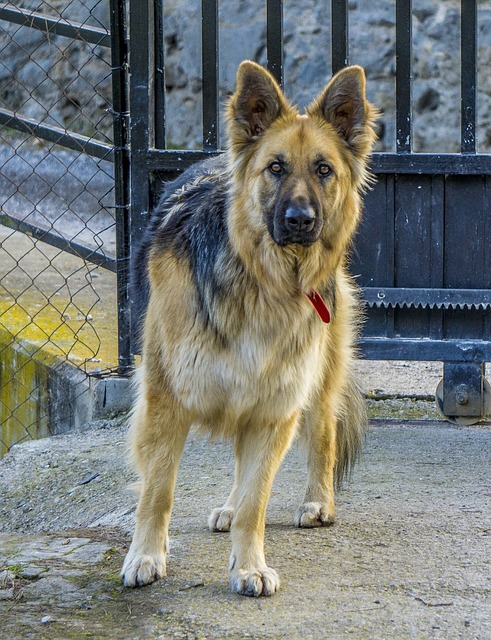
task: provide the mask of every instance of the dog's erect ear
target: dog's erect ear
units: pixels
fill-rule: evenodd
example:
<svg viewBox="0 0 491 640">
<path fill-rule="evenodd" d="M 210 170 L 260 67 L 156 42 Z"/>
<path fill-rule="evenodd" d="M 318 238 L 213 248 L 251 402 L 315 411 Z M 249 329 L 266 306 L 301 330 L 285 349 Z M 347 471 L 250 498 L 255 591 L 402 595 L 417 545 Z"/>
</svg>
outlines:
<svg viewBox="0 0 491 640">
<path fill-rule="evenodd" d="M 376 137 L 373 128 L 374 121 L 377 116 L 377 112 L 367 101 L 365 95 L 366 84 L 364 70 L 358 66 L 350 66 L 338 72 L 315 101 L 308 107 L 307 112 L 310 116 L 320 116 L 329 122 L 354 151 L 363 154 L 369 153 Z"/>
<path fill-rule="evenodd" d="M 248 142 L 260 136 L 273 122 L 279 116 L 290 107 L 274 77 L 261 66 L 251 61 L 245 61 L 240 64 L 237 72 L 236 91 L 229 100 L 227 113 L 229 122 L 229 134 L 232 142 Z"/>
</svg>

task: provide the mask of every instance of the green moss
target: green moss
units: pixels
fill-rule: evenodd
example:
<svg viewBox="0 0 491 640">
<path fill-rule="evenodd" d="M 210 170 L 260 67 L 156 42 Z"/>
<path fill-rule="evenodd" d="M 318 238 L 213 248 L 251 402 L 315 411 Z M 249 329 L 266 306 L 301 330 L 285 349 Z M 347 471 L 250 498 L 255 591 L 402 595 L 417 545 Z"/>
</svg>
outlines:
<svg viewBox="0 0 491 640">
<path fill-rule="evenodd" d="M 116 548 L 112 547 L 105 552 L 104 552 L 103 556 L 103 560 L 104 562 L 108 562 L 112 560 L 115 554 L 119 554 L 118 550 Z"/>
<path fill-rule="evenodd" d="M 436 402 L 432 402 L 425 399 L 397 397 L 397 398 L 384 397 L 384 400 L 379 399 L 367 398 L 367 405 L 369 418 L 376 419 L 421 420 L 441 420 L 442 417 L 437 407 Z"/>
<path fill-rule="evenodd" d="M 3 326 L 8 328 L 10 335 L 10 342 L 25 346 L 26 351 L 35 352 L 37 357 L 48 363 L 55 358 L 67 359 L 77 365 L 83 365 L 89 369 L 101 368 L 101 360 L 106 368 L 112 366 L 117 362 L 117 335 L 113 328 L 117 323 L 115 298 L 98 304 L 97 311 L 85 316 L 67 299 L 62 301 L 58 300 L 56 305 L 46 302 L 42 294 L 35 291 L 23 294 L 22 304 L 12 304 L 11 299 L 0 298 L 0 316 Z"/>
<path fill-rule="evenodd" d="M 46 367 L 41 363 L 32 357 L 27 348 L 2 348 L 2 367 L 0 371 L 0 457 L 8 450 L 8 446 L 28 438 L 38 438 L 50 435 L 47 412 L 43 409 L 46 403 L 48 376 Z M 0 345 L 9 344 L 4 331 L 0 335 Z"/>
<path fill-rule="evenodd" d="M 11 565 L 7 565 L 5 568 L 9 571 L 17 575 L 22 571 L 22 565 L 20 564 L 15 564 Z"/>
</svg>

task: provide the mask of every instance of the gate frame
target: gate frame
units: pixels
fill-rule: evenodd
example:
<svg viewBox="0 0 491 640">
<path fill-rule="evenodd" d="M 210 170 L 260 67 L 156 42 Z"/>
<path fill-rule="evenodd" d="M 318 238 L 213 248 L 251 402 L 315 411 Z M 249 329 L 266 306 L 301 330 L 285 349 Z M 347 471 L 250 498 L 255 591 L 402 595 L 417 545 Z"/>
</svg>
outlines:
<svg viewBox="0 0 491 640">
<path fill-rule="evenodd" d="M 195 162 L 218 152 L 218 0 L 202 0 L 203 151 L 169 150 L 165 148 L 165 76 L 161 3 L 157 0 L 146 0 L 146 8 L 141 1 L 129 0 L 131 74 L 130 81 L 130 139 L 131 189 L 130 239 L 139 238 L 152 205 L 152 173 L 164 174 L 170 179 Z M 461 2 L 461 69 L 466 72 L 461 74 L 461 153 L 443 154 L 412 153 L 411 37 L 412 33 L 412 0 L 396 0 L 396 153 L 374 153 L 371 164 L 372 172 L 378 176 L 443 176 L 491 176 L 491 154 L 476 154 L 477 2 Z M 462 392 L 462 385 L 470 384 L 468 397 L 476 398 L 482 409 L 489 386 L 484 378 L 484 363 L 491 360 L 491 339 L 436 339 L 418 336 L 404 338 L 390 335 L 362 336 L 360 346 L 367 359 L 444 361 L 444 376 L 447 382 L 444 386 L 442 405 L 448 406 L 448 394 Z M 424 308 L 432 310 L 460 309 L 491 310 L 491 290 L 481 288 L 395 287 L 363 287 L 363 297 L 370 313 L 375 309 L 383 309 L 387 318 L 393 317 L 395 310 Z M 267 26 L 267 67 L 281 84 L 283 79 L 283 0 L 266 0 Z M 333 73 L 349 64 L 348 4 L 346 0 L 331 0 L 331 52 Z M 143 311 L 131 300 L 132 353 L 137 353 L 136 332 Z M 459 374 L 449 386 L 446 374 L 449 363 L 460 363 Z M 472 414 L 475 409 L 464 403 L 460 415 L 452 416 L 458 423 L 469 408 Z M 476 364 L 480 367 L 476 390 L 471 371 Z M 130 262 L 135 243 L 129 240 Z"/>
</svg>

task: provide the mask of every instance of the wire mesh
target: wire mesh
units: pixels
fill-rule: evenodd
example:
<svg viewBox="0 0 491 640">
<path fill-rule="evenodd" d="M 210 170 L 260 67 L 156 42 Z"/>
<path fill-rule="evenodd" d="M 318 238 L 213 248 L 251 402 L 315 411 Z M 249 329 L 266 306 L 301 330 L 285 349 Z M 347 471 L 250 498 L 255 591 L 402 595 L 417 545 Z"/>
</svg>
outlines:
<svg viewBox="0 0 491 640">
<path fill-rule="evenodd" d="M 0 456 L 17 442 L 70 429 L 71 413 L 68 409 L 78 391 L 59 374 L 68 361 L 90 375 L 117 364 L 115 247 L 114 180 L 112 158 L 111 53 L 108 46 L 83 40 L 83 29 L 90 28 L 103 36 L 109 34 L 109 2 L 105 0 L 74 0 L 70 2 L 26 0 L 1 6 L 31 16 L 14 15 L 15 22 L 0 18 L 0 274 Z M 61 406 L 67 408 L 54 415 L 47 400 L 61 393 Z M 61 34 L 57 27 L 74 24 L 80 39 Z M 93 142 L 98 149 L 97 158 L 83 152 Z M 43 30 L 39 15 L 47 18 Z"/>
</svg>

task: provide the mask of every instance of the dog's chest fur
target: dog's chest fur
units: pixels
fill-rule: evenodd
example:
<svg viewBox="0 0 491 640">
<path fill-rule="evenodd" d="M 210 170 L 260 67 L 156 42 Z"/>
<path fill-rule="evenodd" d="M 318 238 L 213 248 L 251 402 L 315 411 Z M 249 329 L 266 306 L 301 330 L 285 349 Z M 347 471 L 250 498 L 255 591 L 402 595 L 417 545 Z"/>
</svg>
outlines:
<svg viewBox="0 0 491 640">
<path fill-rule="evenodd" d="M 320 326 L 309 331 L 277 330 L 273 327 L 261 329 L 247 323 L 225 348 L 209 349 L 210 342 L 201 331 L 191 332 L 175 346 L 171 360 L 171 376 L 173 391 L 185 407 L 197 415 L 197 419 L 213 428 L 224 430 L 228 424 L 239 423 L 253 419 L 270 422 L 293 414 L 297 409 L 305 407 L 318 383 L 319 374 L 322 370 L 322 340 L 319 336 Z"/>
</svg>

